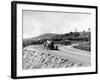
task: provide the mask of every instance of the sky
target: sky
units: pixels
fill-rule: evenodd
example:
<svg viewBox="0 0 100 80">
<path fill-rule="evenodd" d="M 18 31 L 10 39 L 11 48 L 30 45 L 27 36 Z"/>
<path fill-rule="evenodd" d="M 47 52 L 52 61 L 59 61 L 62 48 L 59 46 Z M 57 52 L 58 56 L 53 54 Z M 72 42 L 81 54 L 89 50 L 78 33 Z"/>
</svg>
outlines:
<svg viewBox="0 0 100 80">
<path fill-rule="evenodd" d="M 89 27 L 90 28 L 91 26 L 91 14 L 87 13 L 88 14 L 84 13 L 86 14 L 82 13 L 78 13 L 66 12 L 67 13 L 59 12 L 49 12 L 43 11 L 45 12 L 41 11 L 25 11 L 27 10 L 23 11 L 23 38 L 29 38 L 38 36 L 45 33 L 51 33 L 62 34 L 67 33 L 73 31 L 83 31 L 83 30 L 87 31 Z"/>
</svg>

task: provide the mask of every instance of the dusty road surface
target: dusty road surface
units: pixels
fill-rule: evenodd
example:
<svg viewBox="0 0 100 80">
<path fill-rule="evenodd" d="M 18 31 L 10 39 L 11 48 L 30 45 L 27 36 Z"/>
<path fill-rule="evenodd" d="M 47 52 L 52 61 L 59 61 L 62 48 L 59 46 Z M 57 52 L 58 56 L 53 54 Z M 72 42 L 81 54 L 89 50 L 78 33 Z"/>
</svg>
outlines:
<svg viewBox="0 0 100 80">
<path fill-rule="evenodd" d="M 26 47 L 27 49 L 32 50 L 34 49 L 43 53 L 47 53 L 61 57 L 70 59 L 70 60 L 74 61 L 79 62 L 90 65 L 91 60 L 91 56 L 90 52 L 85 51 L 76 49 L 74 48 L 71 47 L 73 46 L 62 46 L 60 45 L 58 46 L 59 50 L 47 50 L 43 48 L 43 45 L 33 45 Z"/>
</svg>

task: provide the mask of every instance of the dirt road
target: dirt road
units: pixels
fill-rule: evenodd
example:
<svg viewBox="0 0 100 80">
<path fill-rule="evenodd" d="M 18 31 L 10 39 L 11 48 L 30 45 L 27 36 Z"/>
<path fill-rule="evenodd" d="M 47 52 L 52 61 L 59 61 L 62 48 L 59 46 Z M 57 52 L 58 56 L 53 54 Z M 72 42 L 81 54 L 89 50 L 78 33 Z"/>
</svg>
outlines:
<svg viewBox="0 0 100 80">
<path fill-rule="evenodd" d="M 68 58 L 73 61 L 80 62 L 87 64 L 91 65 L 90 64 L 91 58 L 90 52 L 80 50 L 72 48 L 71 46 L 59 46 L 59 50 L 58 51 L 56 50 L 49 50 L 43 49 L 43 45 L 31 45 L 33 46 L 28 46 L 27 49 L 32 49 L 30 50 L 35 49 L 38 51 L 40 51 L 44 53 L 48 53 L 54 55 L 65 58 Z"/>
</svg>

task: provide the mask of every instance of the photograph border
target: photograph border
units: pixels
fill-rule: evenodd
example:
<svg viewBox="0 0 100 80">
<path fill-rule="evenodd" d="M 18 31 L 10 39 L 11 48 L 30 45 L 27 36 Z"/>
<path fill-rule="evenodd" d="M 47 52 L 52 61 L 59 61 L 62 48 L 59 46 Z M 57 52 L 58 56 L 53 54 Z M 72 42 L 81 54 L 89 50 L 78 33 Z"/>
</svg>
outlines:
<svg viewBox="0 0 100 80">
<path fill-rule="evenodd" d="M 64 4 L 50 3 L 35 2 L 31 2 L 19 1 L 12 1 L 11 4 L 11 78 L 15 79 L 30 78 L 34 78 L 45 77 L 49 77 L 62 76 L 66 76 L 70 75 L 70 76 L 74 75 L 78 75 L 93 74 L 97 74 L 98 72 L 98 51 L 97 53 L 98 49 L 98 44 L 97 46 L 98 42 L 98 7 L 96 6 L 82 5 L 78 5 L 68 4 Z M 74 73 L 62 74 L 55 74 L 45 75 L 41 75 L 33 76 L 35 75 L 29 76 L 19 76 L 21 77 L 17 76 L 17 4 L 26 4 L 31 5 L 29 4 L 34 5 L 38 5 L 53 6 L 66 7 L 70 7 L 85 8 L 92 8 L 96 10 L 96 26 L 95 24 L 96 28 L 96 34 L 95 32 L 96 36 L 96 43 L 95 41 L 96 45 L 96 69 L 95 70 L 97 71 L 93 72 L 88 72 L 80 73 L 82 72 L 78 73 Z"/>
</svg>

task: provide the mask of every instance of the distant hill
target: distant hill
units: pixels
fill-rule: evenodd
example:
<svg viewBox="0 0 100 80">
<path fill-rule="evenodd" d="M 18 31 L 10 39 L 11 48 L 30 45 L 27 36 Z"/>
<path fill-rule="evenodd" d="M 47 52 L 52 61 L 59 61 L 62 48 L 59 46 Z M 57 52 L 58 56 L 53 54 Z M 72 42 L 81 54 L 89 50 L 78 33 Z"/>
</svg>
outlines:
<svg viewBox="0 0 100 80">
<path fill-rule="evenodd" d="M 62 39 L 75 38 L 82 38 L 87 37 L 88 39 L 89 33 L 90 32 L 80 32 L 74 33 L 76 32 L 71 32 L 69 33 L 61 34 L 47 33 L 40 35 L 36 37 L 25 39 L 23 40 L 26 41 L 30 41 L 35 40 L 33 41 L 37 40 L 46 39 L 51 39 L 49 38 L 54 39 Z"/>
<path fill-rule="evenodd" d="M 60 34 L 49 33 L 45 33 L 45 34 L 40 35 L 36 37 L 25 39 L 23 40 L 38 40 L 51 38 Z"/>
</svg>

